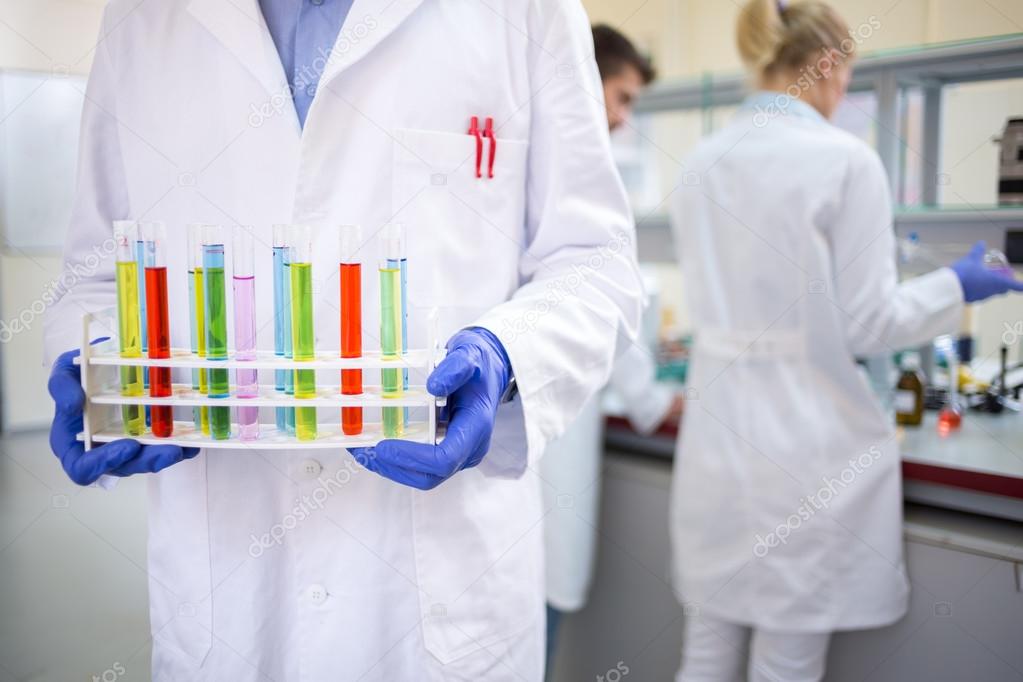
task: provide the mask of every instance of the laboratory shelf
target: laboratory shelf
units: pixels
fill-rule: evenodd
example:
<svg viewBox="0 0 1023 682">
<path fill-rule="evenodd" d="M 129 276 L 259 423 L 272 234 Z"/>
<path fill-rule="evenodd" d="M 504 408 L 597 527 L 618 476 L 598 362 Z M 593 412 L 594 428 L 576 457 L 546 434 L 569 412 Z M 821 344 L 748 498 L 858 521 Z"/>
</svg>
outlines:
<svg viewBox="0 0 1023 682">
<path fill-rule="evenodd" d="M 905 49 L 881 51 L 866 54 L 856 60 L 850 90 L 855 92 L 874 90 L 880 79 L 891 76 L 899 85 L 939 85 L 1023 77 L 1023 34 L 1013 34 L 1000 37 L 932 44 Z M 747 95 L 750 87 L 748 79 L 744 74 L 736 73 L 717 75 L 707 73 L 697 77 L 665 81 L 649 88 L 638 100 L 635 107 L 636 113 L 651 113 L 739 105 Z"/>
<path fill-rule="evenodd" d="M 232 385 L 228 396 L 218 398 L 199 393 L 190 384 L 172 384 L 172 396 L 154 397 L 147 395 L 123 396 L 117 386 L 109 386 L 91 395 L 90 399 L 94 404 L 115 405 L 126 405 L 141 404 L 148 405 L 238 407 L 378 407 L 423 406 L 435 404 L 438 400 L 421 386 L 412 386 L 403 390 L 401 396 L 384 397 L 380 386 L 363 386 L 363 394 L 347 395 L 339 393 L 338 386 L 318 387 L 316 398 L 300 398 L 277 391 L 273 385 L 260 385 L 257 397 L 241 397 L 237 395 L 237 388 Z"/>
<path fill-rule="evenodd" d="M 232 438 L 224 440 L 216 440 L 196 429 L 192 421 L 174 421 L 173 435 L 169 438 L 158 438 L 148 432 L 141 436 L 126 436 L 119 425 L 92 433 L 91 438 L 94 444 L 130 438 L 144 444 L 171 444 L 208 449 L 252 450 L 309 449 L 331 449 L 372 446 L 385 438 L 380 423 L 364 422 L 362 434 L 354 436 L 343 434 L 338 424 L 317 424 L 317 439 L 300 441 L 293 435 L 278 432 L 274 424 L 270 423 L 261 424 L 259 437 L 254 440 L 241 440 L 236 435 L 240 428 L 238 424 L 231 424 Z M 434 438 L 427 423 L 414 422 L 407 425 L 401 439 L 421 443 L 432 443 Z M 79 440 L 84 440 L 84 435 L 80 434 Z"/>
<path fill-rule="evenodd" d="M 963 226 L 993 224 L 1001 226 L 1014 226 L 1023 229 L 1023 206 L 982 206 L 953 205 L 936 207 L 923 206 L 898 208 L 895 213 L 895 221 L 896 227 L 943 225 Z"/>
</svg>

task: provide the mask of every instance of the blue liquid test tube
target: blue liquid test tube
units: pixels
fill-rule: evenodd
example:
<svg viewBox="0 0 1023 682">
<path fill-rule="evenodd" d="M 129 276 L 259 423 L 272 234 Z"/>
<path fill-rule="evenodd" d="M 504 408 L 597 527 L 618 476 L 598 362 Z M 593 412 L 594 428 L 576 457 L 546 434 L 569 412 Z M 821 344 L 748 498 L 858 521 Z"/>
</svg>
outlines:
<svg viewBox="0 0 1023 682">
<path fill-rule="evenodd" d="M 292 300 L 290 288 L 291 279 L 284 270 L 284 263 L 287 259 L 287 225 L 273 225 L 273 354 L 279 358 L 291 357 L 286 351 L 291 349 L 292 341 Z M 276 407 L 274 413 L 278 433 L 282 434 L 293 433 L 295 426 L 295 407 Z M 294 371 L 286 369 L 275 369 L 273 373 L 273 389 L 282 393 L 288 393 L 286 389 L 288 381 L 294 380 Z M 290 423 L 292 430 L 287 430 Z"/>
<path fill-rule="evenodd" d="M 288 225 L 275 225 L 274 230 L 274 245 L 280 245 L 280 298 L 275 298 L 275 306 L 280 315 L 274 318 L 282 321 L 283 347 L 283 354 L 286 359 L 294 359 L 292 334 L 290 251 L 287 241 Z M 296 435 L 295 408 L 288 408 L 279 408 L 276 413 L 278 430 L 289 435 Z M 280 370 L 283 374 L 283 389 L 286 395 L 294 396 L 294 370 Z M 275 295 L 278 287 L 277 273 L 275 269 Z M 283 429 L 280 420 L 283 415 Z M 275 375 L 275 388 L 277 379 Z"/>
</svg>

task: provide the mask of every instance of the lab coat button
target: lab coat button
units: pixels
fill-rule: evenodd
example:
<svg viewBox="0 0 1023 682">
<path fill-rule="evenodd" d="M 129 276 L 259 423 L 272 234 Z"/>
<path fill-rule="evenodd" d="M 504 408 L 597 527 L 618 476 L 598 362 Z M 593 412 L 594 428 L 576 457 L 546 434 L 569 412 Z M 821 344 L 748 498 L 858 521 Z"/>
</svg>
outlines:
<svg viewBox="0 0 1023 682">
<path fill-rule="evenodd" d="M 322 466 L 316 459 L 305 459 L 300 466 L 300 471 L 302 475 L 310 479 L 316 478 L 322 472 Z"/>
<path fill-rule="evenodd" d="M 308 587 L 307 591 L 307 595 L 311 603 L 315 605 L 320 605 L 324 603 L 328 596 L 327 590 L 323 585 L 315 584 Z"/>
</svg>

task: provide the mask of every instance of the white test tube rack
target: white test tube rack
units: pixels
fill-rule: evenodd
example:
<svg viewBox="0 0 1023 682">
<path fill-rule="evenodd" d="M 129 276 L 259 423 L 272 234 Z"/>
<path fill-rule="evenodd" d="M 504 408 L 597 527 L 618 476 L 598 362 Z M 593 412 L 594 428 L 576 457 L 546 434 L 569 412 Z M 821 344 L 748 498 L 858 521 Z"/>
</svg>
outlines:
<svg viewBox="0 0 1023 682">
<path fill-rule="evenodd" d="M 315 398 L 299 399 L 276 390 L 274 385 L 259 384 L 258 397 L 244 398 L 235 396 L 236 388 L 232 380 L 229 397 L 213 398 L 198 392 L 191 384 L 174 383 L 170 397 L 121 396 L 118 368 L 122 366 L 223 369 L 257 369 L 272 377 L 271 370 L 422 369 L 427 377 L 445 353 L 439 343 L 435 311 L 428 316 L 426 349 L 407 350 L 399 359 L 383 358 L 380 351 L 365 351 L 360 358 L 341 358 L 338 351 L 317 351 L 313 361 L 297 361 L 278 356 L 268 351 L 257 351 L 255 360 L 238 360 L 231 351 L 225 361 L 200 358 L 188 349 L 172 349 L 169 359 L 121 358 L 114 339 L 91 345 L 90 330 L 97 320 L 105 320 L 104 328 L 116 329 L 116 319 L 111 311 L 83 315 L 83 331 L 80 355 L 74 362 L 81 367 L 81 381 L 86 397 L 83 419 L 83 431 L 79 436 L 87 450 L 97 444 L 130 437 L 144 444 L 173 444 L 210 449 L 320 449 L 372 446 L 384 439 L 381 422 L 364 421 L 362 434 L 346 436 L 341 429 L 341 407 L 424 407 L 425 419 L 407 421 L 401 440 L 436 444 L 443 435 L 437 423 L 437 408 L 445 405 L 445 399 L 431 396 L 424 385 L 411 385 L 398 397 L 383 397 L 380 385 L 363 385 L 363 394 L 341 395 L 339 384 L 319 387 Z M 232 422 L 230 439 L 215 439 L 196 428 L 192 420 L 175 420 L 172 437 L 157 438 L 148 430 L 141 436 L 126 436 L 120 415 L 122 405 L 158 405 L 178 407 L 316 407 L 320 418 L 329 410 L 332 421 L 318 423 L 316 439 L 300 440 L 294 435 L 278 432 L 275 423 L 262 422 L 258 439 L 243 440 L 238 437 L 239 425 Z"/>
</svg>

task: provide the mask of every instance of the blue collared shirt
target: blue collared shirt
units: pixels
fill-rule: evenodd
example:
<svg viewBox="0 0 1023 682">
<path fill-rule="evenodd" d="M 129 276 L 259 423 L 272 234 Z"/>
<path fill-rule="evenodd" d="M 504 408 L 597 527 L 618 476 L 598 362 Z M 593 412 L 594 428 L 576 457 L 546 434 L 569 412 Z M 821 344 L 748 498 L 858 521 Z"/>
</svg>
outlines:
<svg viewBox="0 0 1023 682">
<path fill-rule="evenodd" d="M 306 117 L 317 90 L 319 80 L 354 0 L 259 0 L 259 4 L 281 60 L 292 94 L 300 125 L 304 127 Z"/>
</svg>

